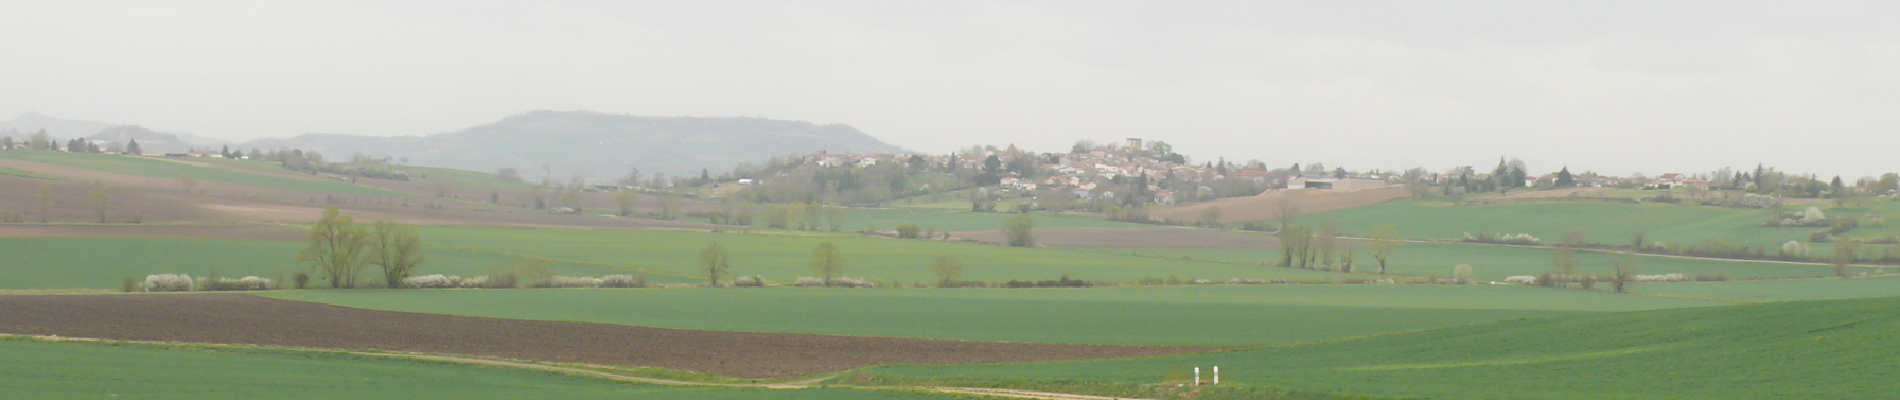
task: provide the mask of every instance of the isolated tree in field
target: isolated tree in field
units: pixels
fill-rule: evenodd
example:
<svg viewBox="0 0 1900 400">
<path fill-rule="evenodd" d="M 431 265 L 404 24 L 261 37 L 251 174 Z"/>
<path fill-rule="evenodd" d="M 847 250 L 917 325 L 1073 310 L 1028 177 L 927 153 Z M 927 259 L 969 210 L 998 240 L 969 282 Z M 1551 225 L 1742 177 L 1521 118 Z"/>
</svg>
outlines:
<svg viewBox="0 0 1900 400">
<path fill-rule="evenodd" d="M 1220 218 L 1220 207 L 1210 206 L 1203 210 L 1200 216 L 1200 221 L 1202 225 L 1210 227 L 1217 226 Z"/>
<path fill-rule="evenodd" d="M 196 183 L 195 175 L 190 172 L 183 172 L 180 176 L 180 184 L 184 192 L 187 194 L 191 193 Z"/>
<path fill-rule="evenodd" d="M 134 140 L 129 140 L 126 146 L 126 153 L 133 155 L 142 155 L 142 150 L 138 143 Z"/>
<path fill-rule="evenodd" d="M 822 277 L 826 286 L 830 286 L 834 278 L 841 274 L 844 262 L 839 250 L 836 246 L 829 242 L 821 242 L 814 249 L 814 258 L 812 264 L 813 271 Z"/>
<path fill-rule="evenodd" d="M 1575 250 L 1567 247 L 1560 247 L 1553 251 L 1553 262 L 1558 286 L 1567 287 L 1568 280 L 1577 274 L 1578 260 L 1575 254 Z"/>
<path fill-rule="evenodd" d="M 1829 259 L 1833 264 L 1837 276 L 1845 278 L 1850 276 L 1850 266 L 1855 261 L 1860 245 L 1858 241 L 1843 238 L 1833 244 L 1831 253 Z"/>
<path fill-rule="evenodd" d="M 1614 265 L 1614 270 L 1611 283 L 1614 291 L 1617 293 L 1624 293 L 1628 284 L 1629 284 L 1640 267 L 1640 261 L 1634 254 L 1624 253 L 1612 257 L 1611 260 Z"/>
<path fill-rule="evenodd" d="M 816 231 L 821 229 L 820 224 L 824 218 L 823 211 L 823 205 L 815 203 L 806 203 L 802 206 L 803 212 L 801 215 L 803 218 L 802 226 L 808 230 Z"/>
<path fill-rule="evenodd" d="M 834 232 L 840 231 L 845 223 L 847 216 L 843 209 L 839 207 L 826 206 L 825 208 L 830 230 Z"/>
<path fill-rule="evenodd" d="M 1587 245 L 1588 242 L 1582 230 L 1577 228 L 1574 228 L 1567 231 L 1561 245 L 1574 248 L 1581 248 Z"/>
<path fill-rule="evenodd" d="M 730 259 L 721 243 L 715 241 L 710 243 L 705 249 L 700 252 L 700 264 L 703 272 L 709 277 L 709 281 L 712 287 L 718 287 L 720 277 L 724 275 L 730 268 Z"/>
<path fill-rule="evenodd" d="M 94 189 L 88 192 L 89 205 L 98 215 L 98 223 L 106 223 L 106 214 L 110 207 L 110 195 L 105 187 L 101 185 L 97 185 Z"/>
<path fill-rule="evenodd" d="M 1008 245 L 1016 247 L 1031 247 L 1035 246 L 1036 236 L 1033 231 L 1035 224 L 1034 220 L 1031 214 L 1023 213 L 1014 215 L 1006 220 L 1002 231 L 1007 241 Z"/>
<path fill-rule="evenodd" d="M 371 230 L 372 235 L 369 242 L 368 264 L 381 267 L 387 288 L 395 289 L 400 287 L 403 279 L 407 277 L 425 261 L 421 254 L 423 245 L 416 229 L 410 226 L 398 224 L 389 220 L 379 220 L 374 223 Z"/>
<path fill-rule="evenodd" d="M 296 255 L 296 262 L 310 262 L 317 269 L 328 276 L 332 288 L 354 287 L 354 280 L 364 261 L 364 255 L 368 242 L 368 234 L 364 228 L 355 224 L 349 215 L 341 215 L 337 207 L 330 207 L 310 230 L 306 246 Z"/>
<path fill-rule="evenodd" d="M 680 210 L 680 199 L 674 194 L 669 192 L 662 195 L 661 200 L 661 209 L 662 219 L 669 220 L 677 218 L 677 214 Z"/>
<path fill-rule="evenodd" d="M 1392 225 L 1385 225 L 1374 228 L 1371 232 L 1371 240 L 1367 245 L 1369 254 L 1379 265 L 1378 273 L 1384 276 L 1391 255 L 1399 246 L 1403 245 L 1396 226 Z"/>
<path fill-rule="evenodd" d="M 1453 275 L 1458 284 L 1468 284 L 1475 283 L 1474 275 L 1472 267 L 1467 264 L 1461 264 L 1454 267 Z"/>
<path fill-rule="evenodd" d="M 1632 249 L 1639 252 L 1644 249 L 1645 245 L 1647 244 L 1645 240 L 1645 236 L 1643 232 L 1638 232 L 1633 234 L 1631 242 Z"/>
<path fill-rule="evenodd" d="M 624 189 L 616 192 L 614 196 L 614 201 L 617 206 L 619 211 L 619 215 L 624 216 L 631 216 L 634 210 L 637 198 L 637 194 L 635 190 L 629 189 Z"/>
<path fill-rule="evenodd" d="M 939 256 L 933 266 L 933 271 L 940 279 L 939 287 L 947 287 L 953 285 L 956 279 L 963 271 L 963 265 L 958 259 L 947 256 Z"/>
<path fill-rule="evenodd" d="M 50 186 L 46 183 L 40 183 L 39 190 L 35 195 L 35 199 L 39 207 L 40 211 L 41 223 L 49 222 L 50 213 L 53 202 L 50 196 Z"/>
</svg>

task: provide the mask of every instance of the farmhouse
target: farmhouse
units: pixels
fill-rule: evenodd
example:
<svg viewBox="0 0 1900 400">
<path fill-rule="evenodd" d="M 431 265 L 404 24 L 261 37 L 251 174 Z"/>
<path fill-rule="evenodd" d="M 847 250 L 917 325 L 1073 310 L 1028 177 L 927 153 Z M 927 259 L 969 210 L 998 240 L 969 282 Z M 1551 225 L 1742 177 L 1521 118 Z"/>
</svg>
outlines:
<svg viewBox="0 0 1900 400">
<path fill-rule="evenodd" d="M 1291 189 L 1313 189 L 1343 191 L 1354 191 L 1381 188 L 1389 185 L 1385 182 L 1377 179 L 1351 178 L 1340 179 L 1332 178 L 1323 178 L 1295 177 L 1288 180 L 1286 188 Z"/>
</svg>

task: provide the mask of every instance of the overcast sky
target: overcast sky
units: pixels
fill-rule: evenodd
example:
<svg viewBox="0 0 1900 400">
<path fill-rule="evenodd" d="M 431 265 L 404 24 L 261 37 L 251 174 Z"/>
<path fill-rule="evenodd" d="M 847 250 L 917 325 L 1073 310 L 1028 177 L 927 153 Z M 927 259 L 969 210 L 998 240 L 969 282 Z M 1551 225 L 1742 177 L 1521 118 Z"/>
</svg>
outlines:
<svg viewBox="0 0 1900 400">
<path fill-rule="evenodd" d="M 308 132 L 419 136 L 457 130 L 531 110 L 584 110 L 648 116 L 743 116 L 848 124 L 901 147 L 936 153 L 974 144 L 1016 145 L 1061 152 L 1078 139 L 1115 140 L 1130 136 L 1165 141 L 1199 161 L 1260 159 L 1274 166 L 1317 162 L 1354 169 L 1494 165 L 1499 156 L 1521 157 L 1538 173 L 1562 167 L 1616 174 L 1702 171 L 1764 162 L 1791 171 L 1862 176 L 1900 168 L 1900 2 L 1565 2 L 1533 1 L 1463 2 L 935 2 L 911 1 L 726 3 L 709 1 L 487 2 L 91 2 L 0 0 L 0 119 L 28 111 L 230 139 L 282 137 Z"/>
</svg>

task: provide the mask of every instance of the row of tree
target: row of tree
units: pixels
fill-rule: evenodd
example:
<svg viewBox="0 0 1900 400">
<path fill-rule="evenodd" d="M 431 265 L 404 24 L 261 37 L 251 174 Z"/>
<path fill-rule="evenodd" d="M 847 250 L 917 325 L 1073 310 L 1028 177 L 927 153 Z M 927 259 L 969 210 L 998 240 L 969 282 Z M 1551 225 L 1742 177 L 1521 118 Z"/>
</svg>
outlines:
<svg viewBox="0 0 1900 400">
<path fill-rule="evenodd" d="M 388 220 L 380 220 L 368 225 L 354 223 L 352 216 L 341 214 L 336 207 L 330 207 L 310 229 L 307 244 L 296 254 L 296 263 L 309 263 L 329 280 L 330 288 L 357 287 L 357 280 L 365 266 L 381 267 L 385 288 L 401 288 L 403 279 L 409 276 L 425 262 L 421 253 L 423 244 L 415 228 Z"/>
<path fill-rule="evenodd" d="M 17 147 L 22 147 L 27 150 L 52 151 L 64 151 L 82 153 L 103 153 L 108 152 L 141 155 L 142 149 L 135 139 L 130 139 L 124 144 L 113 142 L 102 148 L 98 144 L 81 137 L 66 141 L 63 148 L 58 140 L 52 137 L 43 129 L 19 141 L 10 136 L 0 137 L 0 150 L 11 150 Z"/>
</svg>

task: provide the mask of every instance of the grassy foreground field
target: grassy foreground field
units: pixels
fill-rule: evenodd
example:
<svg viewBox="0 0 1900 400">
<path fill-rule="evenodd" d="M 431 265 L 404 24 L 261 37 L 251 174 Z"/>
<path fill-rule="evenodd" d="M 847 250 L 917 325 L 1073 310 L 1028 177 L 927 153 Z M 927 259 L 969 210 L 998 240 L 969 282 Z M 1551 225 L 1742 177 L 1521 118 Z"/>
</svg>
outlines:
<svg viewBox="0 0 1900 400">
<path fill-rule="evenodd" d="M 1222 367 L 1222 385 L 1287 388 L 1294 390 L 1370 396 L 1447 399 L 1855 399 L 1885 397 L 1893 387 L 1891 376 L 1900 370 L 1892 361 L 1900 351 L 1900 298 L 1876 298 L 1666 310 L 1522 320 L 1320 344 L 1143 359 L 996 365 L 876 367 L 871 372 L 898 381 L 920 382 L 950 379 L 966 384 L 987 381 L 1011 385 L 1129 385 L 1161 383 L 1164 371 L 1180 366 Z"/>
<path fill-rule="evenodd" d="M 46 342 L 15 338 L 0 341 L 0 387 L 0 398 L 242 399 L 277 398 L 324 399 L 511 398 L 588 399 L 925 399 L 950 398 L 909 392 L 836 389 L 781 390 L 745 388 L 638 385 L 546 372 L 363 356 L 332 352 L 237 348 L 218 346 L 175 346 L 104 343 Z"/>
<path fill-rule="evenodd" d="M 401 291 L 298 291 L 269 293 L 272 297 L 382 310 L 523 319 L 594 322 L 655 327 L 727 331 L 785 332 L 1024 342 L 1152 345 L 1243 345 L 1309 342 L 1356 336 L 1593 311 L 1620 311 L 1721 304 L 1717 302 L 1506 286 L 1348 285 L 1260 285 L 1256 286 L 1126 287 L 1087 289 L 644 289 Z"/>
<path fill-rule="evenodd" d="M 1509 276 L 1532 275 L 1553 271 L 1552 250 L 1489 245 L 1445 243 L 1409 243 L 1400 247 L 1394 252 L 1388 269 L 1389 273 L 1419 276 L 1452 276 L 1453 265 L 1470 264 L 1477 280 L 1500 281 Z M 1735 279 L 1834 276 L 1832 266 L 1643 256 L 1638 258 L 1642 264 L 1638 274 L 1657 274 L 1680 273 L 1687 275 L 1723 273 Z M 1152 257 L 1183 258 L 1239 263 L 1278 263 L 1280 255 L 1279 249 L 1127 249 L 1113 251 L 1118 254 L 1135 254 Z M 1604 274 L 1612 272 L 1614 267 L 1608 254 L 1590 251 L 1577 252 L 1580 272 L 1586 274 Z M 1360 271 L 1376 271 L 1377 264 L 1361 249 L 1354 267 Z"/>
</svg>

